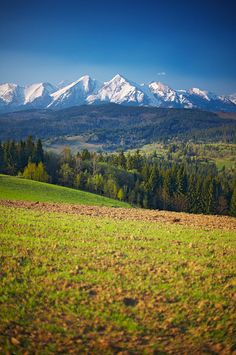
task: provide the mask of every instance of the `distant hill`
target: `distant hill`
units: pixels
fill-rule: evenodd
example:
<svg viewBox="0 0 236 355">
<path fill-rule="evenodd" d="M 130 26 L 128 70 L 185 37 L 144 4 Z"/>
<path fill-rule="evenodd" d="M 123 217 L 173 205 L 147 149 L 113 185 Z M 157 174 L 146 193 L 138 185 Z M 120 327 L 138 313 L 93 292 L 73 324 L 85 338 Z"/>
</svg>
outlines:
<svg viewBox="0 0 236 355">
<path fill-rule="evenodd" d="M 118 149 L 126 149 L 138 147 L 149 143 L 177 138 L 209 141 L 226 140 L 229 142 L 235 141 L 236 131 L 236 122 L 233 116 L 220 115 L 215 113 L 193 109 L 172 109 L 148 107 L 131 107 L 114 104 L 108 104 L 93 106 L 85 105 L 56 111 L 52 110 L 31 110 L 8 113 L 0 115 L 0 140 L 4 141 L 8 139 L 21 139 L 25 138 L 29 135 L 53 142 L 56 140 L 64 141 L 65 145 L 70 145 L 67 141 L 68 136 L 72 137 L 77 136 L 76 140 L 101 149 L 111 151 Z"/>
</svg>

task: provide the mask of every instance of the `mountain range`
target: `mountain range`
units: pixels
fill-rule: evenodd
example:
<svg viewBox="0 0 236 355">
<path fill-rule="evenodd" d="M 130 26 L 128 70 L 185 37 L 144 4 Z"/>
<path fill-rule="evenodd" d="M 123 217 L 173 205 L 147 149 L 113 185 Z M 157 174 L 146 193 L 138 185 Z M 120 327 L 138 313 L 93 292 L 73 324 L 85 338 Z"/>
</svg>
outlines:
<svg viewBox="0 0 236 355">
<path fill-rule="evenodd" d="M 220 96 L 208 91 L 197 88 L 193 88 L 186 90 L 175 90 L 167 85 L 157 81 L 150 82 L 149 84 L 138 84 L 118 74 L 109 81 L 102 83 L 86 75 L 69 84 L 65 84 L 62 82 L 55 86 L 47 82 L 43 83 L 38 83 L 23 87 L 16 84 L 10 83 L 0 84 L 0 113 L 31 109 L 62 109 L 74 106 L 87 105 L 97 105 L 107 103 L 113 103 L 131 106 L 158 107 L 167 108 L 181 108 L 198 109 L 210 111 L 219 111 L 236 112 L 236 94 Z"/>
</svg>

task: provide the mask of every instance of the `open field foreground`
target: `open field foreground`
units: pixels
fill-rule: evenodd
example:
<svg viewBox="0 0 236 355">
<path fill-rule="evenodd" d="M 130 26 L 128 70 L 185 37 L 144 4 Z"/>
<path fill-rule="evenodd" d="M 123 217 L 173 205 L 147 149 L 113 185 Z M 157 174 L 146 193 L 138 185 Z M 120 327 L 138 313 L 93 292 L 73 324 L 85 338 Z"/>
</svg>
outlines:
<svg viewBox="0 0 236 355">
<path fill-rule="evenodd" d="M 236 350 L 235 334 L 236 318 L 236 296 L 235 251 L 236 247 L 235 218 L 199 216 L 162 212 L 100 208 L 84 206 L 59 205 L 42 203 L 2 201 L 0 207 L 0 241 L 1 245 L 0 268 L 0 353 L 15 354 L 83 353 L 88 354 L 207 354 L 233 354 Z"/>
</svg>

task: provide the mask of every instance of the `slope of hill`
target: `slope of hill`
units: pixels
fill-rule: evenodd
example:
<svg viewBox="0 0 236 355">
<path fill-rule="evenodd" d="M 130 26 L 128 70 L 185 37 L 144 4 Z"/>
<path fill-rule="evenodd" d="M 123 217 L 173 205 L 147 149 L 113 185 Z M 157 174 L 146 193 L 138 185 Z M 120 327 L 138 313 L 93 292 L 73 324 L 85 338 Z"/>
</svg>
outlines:
<svg viewBox="0 0 236 355">
<path fill-rule="evenodd" d="M 174 109 L 143 107 L 130 107 L 114 104 L 106 104 L 108 105 L 74 107 L 57 111 L 47 110 L 40 110 L 24 111 L 5 114 L 0 115 L 0 140 L 3 141 L 9 139 L 22 139 L 30 135 L 46 140 L 49 139 L 61 139 L 66 136 L 81 136 L 80 139 L 89 144 L 97 145 L 105 150 L 115 150 L 118 148 L 126 149 L 140 146 L 160 140 L 167 140 L 176 137 L 188 137 L 189 140 L 195 135 L 199 140 L 208 138 L 208 130 L 210 138 L 216 140 L 223 137 L 233 141 L 236 127 L 235 120 L 230 118 L 221 118 L 217 114 L 204 111 L 189 109 Z"/>
<path fill-rule="evenodd" d="M 30 201 L 53 202 L 78 204 L 89 205 L 109 206 L 120 207 L 129 207 L 129 204 L 98 195 L 87 192 L 64 187 L 50 184 L 33 181 L 11 176 L 4 175 L 0 174 L 0 200 L 17 200 Z"/>
<path fill-rule="evenodd" d="M 119 221 L 120 209 L 112 209 L 112 214 L 91 216 L 89 206 L 87 215 L 82 216 L 78 206 L 78 213 L 50 209 L 50 203 L 42 208 L 42 204 L 34 205 L 33 209 L 28 205 L 3 205 L 0 200 L 0 243 L 1 247 L 0 320 L 0 354 L 45 353 L 127 354 L 134 352 L 140 354 L 233 354 L 235 350 L 235 253 L 235 232 L 224 228 L 235 228 L 235 219 L 227 217 L 207 216 L 190 216 L 196 223 L 186 225 L 182 214 L 174 213 L 170 223 L 165 223 L 165 215 L 154 212 L 162 218 L 150 219 L 151 211 L 142 211 L 143 217 L 147 212 L 147 218 L 142 220 L 131 220 L 123 214 Z M 217 223 L 209 224 L 210 220 L 214 221 L 219 219 L 223 225 Z M 106 208 L 98 207 L 100 211 Z M 137 216 L 139 211 L 135 210 Z"/>
</svg>

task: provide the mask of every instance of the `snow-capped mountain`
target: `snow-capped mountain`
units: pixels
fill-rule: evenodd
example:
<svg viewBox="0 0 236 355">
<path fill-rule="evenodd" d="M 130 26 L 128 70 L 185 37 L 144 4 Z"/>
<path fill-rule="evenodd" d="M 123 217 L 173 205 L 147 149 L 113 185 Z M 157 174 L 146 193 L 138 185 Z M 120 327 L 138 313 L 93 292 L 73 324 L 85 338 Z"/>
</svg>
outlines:
<svg viewBox="0 0 236 355">
<path fill-rule="evenodd" d="M 192 106 L 183 93 L 179 92 L 160 82 L 151 82 L 148 86 L 150 91 L 153 93 L 154 97 L 158 100 L 159 104 L 160 107 L 179 108 L 183 107 L 187 108 L 191 108 Z"/>
<path fill-rule="evenodd" d="M 70 84 L 70 81 L 66 80 L 63 80 L 59 81 L 56 85 L 56 87 L 58 90 L 61 89 L 66 86 Z"/>
<path fill-rule="evenodd" d="M 50 96 L 56 89 L 57 88 L 49 83 L 36 83 L 38 84 L 33 84 L 25 87 L 24 92 L 24 104 L 28 107 L 39 108 L 43 108 L 48 105 L 51 101 L 51 96 Z"/>
<path fill-rule="evenodd" d="M 50 98 L 51 93 L 57 89 L 49 83 L 38 83 L 34 84 L 24 87 L 22 87 L 16 84 L 9 84 L 8 83 L 0 85 L 0 111 L 12 111 L 20 109 L 39 108 L 45 108 L 51 101 L 51 96 Z"/>
<path fill-rule="evenodd" d="M 228 97 L 224 96 L 219 96 L 211 92 L 205 90 L 201 90 L 197 88 L 191 88 L 193 89 L 186 90 L 185 97 L 190 101 L 194 108 L 199 108 L 204 110 L 215 111 L 236 111 L 236 109 L 235 105 Z"/>
<path fill-rule="evenodd" d="M 6 111 L 17 110 L 17 108 L 21 106 L 24 102 L 24 88 L 16 84 L 10 83 L 0 84 L 0 109 Z"/>
<path fill-rule="evenodd" d="M 236 106 L 236 92 L 235 94 L 231 94 L 229 97 L 229 101 L 230 99 L 232 103 L 233 102 Z"/>
<path fill-rule="evenodd" d="M 88 96 L 87 101 L 90 104 L 98 103 L 103 102 L 111 102 L 119 104 L 133 105 L 142 106 L 147 106 L 156 103 L 152 100 L 150 92 L 148 96 L 143 88 L 139 85 L 129 80 L 118 74 L 109 81 L 104 83 L 104 84 L 96 94 Z"/>
<path fill-rule="evenodd" d="M 148 84 L 138 84 L 118 74 L 109 81 L 102 84 L 86 75 L 75 81 L 69 84 L 61 81 L 59 85 L 54 86 L 49 83 L 42 83 L 34 84 L 24 87 L 14 84 L 8 83 L 0 85 L 0 112 L 7 112 L 25 109 L 39 108 L 46 109 L 59 109 L 86 104 L 92 105 L 109 102 L 126 105 L 139 106 L 148 106 L 172 108 L 194 108 L 212 111 L 229 111 L 236 112 L 236 94 L 225 96 L 219 96 L 208 91 L 197 88 L 193 88 L 186 90 L 176 90 L 158 81 L 154 81 Z"/>
<path fill-rule="evenodd" d="M 51 94 L 51 101 L 47 107 L 50 108 L 64 108 L 72 106 L 81 105 L 87 103 L 86 99 L 92 94 L 96 92 L 99 89 L 100 85 L 96 80 L 92 79 L 87 75 L 66 86 Z"/>
</svg>

